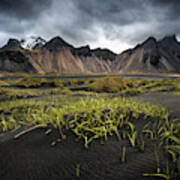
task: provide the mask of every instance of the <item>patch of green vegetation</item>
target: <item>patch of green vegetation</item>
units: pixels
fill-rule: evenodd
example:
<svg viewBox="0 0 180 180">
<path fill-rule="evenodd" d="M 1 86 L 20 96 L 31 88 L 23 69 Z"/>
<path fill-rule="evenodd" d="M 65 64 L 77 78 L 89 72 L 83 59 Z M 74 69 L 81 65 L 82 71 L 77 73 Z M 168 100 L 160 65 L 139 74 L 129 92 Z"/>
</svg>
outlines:
<svg viewBox="0 0 180 180">
<path fill-rule="evenodd" d="M 89 96 L 98 94 L 96 92 L 86 91 L 79 90 L 77 91 L 71 91 L 70 89 L 66 88 L 62 88 L 40 89 L 31 89 L 25 88 L 25 89 L 7 88 L 0 88 L 0 101 L 6 101 L 20 99 L 34 98 L 46 96 L 57 95 L 59 94 L 73 96 Z M 101 97 L 103 94 L 105 93 L 101 93 Z"/>
<path fill-rule="evenodd" d="M 135 96 L 143 93 L 143 91 L 139 88 L 140 89 L 136 88 L 129 88 L 127 89 L 122 91 L 121 94 L 124 96 Z"/>
<path fill-rule="evenodd" d="M 61 80 L 53 79 L 55 80 L 49 80 L 41 78 L 35 78 L 25 77 L 25 78 L 18 80 L 14 85 L 18 87 L 27 88 L 33 88 L 48 87 L 58 87 L 62 88 L 63 86 L 63 84 Z"/>
<path fill-rule="evenodd" d="M 6 88 L 0 88 L 0 100 L 3 101 L 19 99 L 30 98 L 34 97 L 38 97 L 48 95 L 59 94 L 63 93 L 65 94 L 61 88 L 45 89 L 22 89 Z"/>
<path fill-rule="evenodd" d="M 46 95 L 57 94 L 82 95 L 94 95 L 97 93 L 103 94 L 106 93 L 112 93 L 116 94 L 117 93 L 122 96 L 134 96 L 145 93 L 152 92 L 165 92 L 169 93 L 180 94 L 180 79 L 170 80 L 168 79 L 152 81 L 154 80 L 130 80 L 118 78 L 114 78 L 110 77 L 99 79 L 77 80 L 70 80 L 62 82 L 61 80 L 55 79 L 51 80 L 39 78 L 31 78 L 27 77 L 25 78 L 14 81 L 0 81 L 0 100 L 8 100 L 26 98 L 33 97 L 37 97 Z M 27 89 L 32 88 L 34 89 Z"/>
<path fill-rule="evenodd" d="M 54 87 L 63 88 L 64 86 L 62 81 L 57 79 L 53 79 L 55 80 L 52 80 L 49 82 L 45 84 L 45 86 L 49 86 Z"/>
<path fill-rule="evenodd" d="M 85 95 L 83 96 L 97 95 L 97 93 L 96 92 L 86 91 L 79 90 L 77 91 L 72 91 L 68 89 L 65 89 L 61 92 L 67 95 L 73 95 L 78 96 Z M 102 94 L 98 96 L 103 96 L 104 93 L 100 93 Z"/>
<path fill-rule="evenodd" d="M 77 97 L 69 95 L 65 95 L 61 94 L 60 95 L 52 96 L 47 96 L 46 98 L 42 99 L 38 100 L 40 99 L 17 99 L 9 101 L 4 101 L 6 102 L 0 101 L 0 112 L 3 113 L 8 113 L 12 114 L 14 108 L 15 110 L 16 108 L 16 113 L 19 114 L 21 114 L 22 111 L 20 110 L 25 110 L 28 106 L 31 109 L 36 109 L 38 111 L 39 109 L 40 108 L 46 106 L 46 105 L 50 105 L 55 104 L 59 106 L 65 105 L 71 103 L 69 102 L 74 103 L 76 100 L 77 102 Z M 38 106 L 39 108 L 37 108 Z"/>
<path fill-rule="evenodd" d="M 80 80 L 68 80 L 67 84 L 70 86 L 74 87 L 83 86 L 81 85 L 86 85 L 87 81 L 88 80 L 82 80 L 84 79 Z"/>
<path fill-rule="evenodd" d="M 42 102 L 41 106 L 44 116 L 47 116 L 47 118 L 42 118 L 40 121 L 47 124 L 51 123 L 54 127 L 60 126 L 59 125 L 60 121 L 61 122 L 66 125 L 66 121 L 69 121 L 67 117 L 65 119 L 64 115 L 67 115 L 72 119 L 75 115 L 86 117 L 87 113 L 88 114 L 90 115 L 87 121 L 88 125 L 93 127 L 91 123 L 92 119 L 97 119 L 97 122 L 100 126 L 106 122 L 101 122 L 101 115 L 105 114 L 104 110 L 105 111 L 108 110 L 107 117 L 109 113 L 112 115 L 115 113 L 120 113 L 120 117 L 123 119 L 127 116 L 128 112 L 134 113 L 133 114 L 134 118 L 135 117 L 139 115 L 137 114 L 144 113 L 153 117 L 160 117 L 164 115 L 166 111 L 162 108 L 157 107 L 152 105 L 148 103 L 139 103 L 136 101 L 128 99 L 122 98 L 112 98 L 114 99 L 97 97 L 95 98 L 90 98 L 80 99 L 79 101 L 75 102 L 62 102 L 66 105 L 61 106 L 63 105 L 57 101 L 56 102 L 56 106 L 54 107 L 49 107 L 45 109 L 42 108 L 44 108 L 44 104 Z M 29 118 L 28 122 L 33 123 L 32 114 L 26 115 L 30 117 Z M 16 103 L 12 104 L 11 105 L 12 101 L 8 106 L 8 107 L 12 107 L 15 105 L 17 108 L 17 101 L 14 102 Z M 40 114 L 40 110 L 39 109 L 36 114 L 37 118 Z M 35 101 L 25 101 L 29 103 L 27 104 L 35 103 Z M 113 122 L 116 121 L 116 117 L 110 117 L 113 118 Z M 4 107 L 4 104 L 1 104 L 0 107 Z M 39 122 L 34 119 L 37 123 L 41 123 Z M 94 114 L 96 116 L 98 116 L 93 118 Z M 20 104 L 24 102 L 22 101 L 18 101 L 21 102 Z M 57 115 L 58 116 L 59 121 L 58 119 L 57 121 Z M 94 125 L 97 126 L 96 122 Z"/>
<path fill-rule="evenodd" d="M 88 86 L 91 91 L 101 92 L 116 93 L 126 89 L 135 87 L 137 85 L 137 81 L 136 80 L 132 81 L 134 80 L 127 80 L 119 78 L 113 77 L 105 77 L 107 78 L 98 79 L 93 82 L 90 84 Z"/>
<path fill-rule="evenodd" d="M 34 88 L 41 87 L 44 82 L 45 84 L 46 80 L 44 79 L 36 78 L 32 78 L 26 77 L 25 78 L 18 80 L 15 85 L 19 87 L 28 88 Z"/>
<path fill-rule="evenodd" d="M 67 88 L 62 88 L 66 85 L 61 80 L 52 80 L 37 78 L 24 78 L 14 82 L 6 82 L 9 86 L 14 85 L 25 89 L 0 88 L 0 100 L 10 100 L 31 97 L 39 97 L 45 95 L 56 94 L 60 95 L 46 97 L 46 100 L 17 100 L 0 103 L 0 132 L 4 132 L 16 129 L 22 126 L 26 128 L 14 137 L 18 138 L 34 129 L 41 127 L 45 127 L 58 130 L 60 135 L 60 139 L 66 139 L 65 130 L 73 132 L 79 140 L 84 141 L 84 148 L 89 148 L 91 144 L 94 140 L 99 139 L 104 141 L 108 140 L 110 136 L 115 136 L 120 140 L 126 141 L 133 148 L 139 149 L 142 152 L 146 150 L 146 138 L 150 139 L 154 144 L 154 150 L 157 161 L 157 170 L 149 174 L 145 172 L 144 176 L 162 177 L 169 180 L 173 171 L 180 171 L 180 121 L 178 120 L 170 120 L 167 111 L 163 108 L 147 103 L 140 102 L 122 97 L 109 97 L 104 94 L 117 93 L 121 95 L 133 96 L 144 93 L 153 92 L 167 92 L 180 94 L 180 79 L 171 80 L 167 79 L 161 80 L 132 80 L 110 77 L 99 79 L 77 80 L 67 81 L 68 86 L 76 87 L 85 86 L 89 88 L 89 91 L 72 91 Z M 167 169 L 160 169 L 158 153 L 164 151 L 167 162 Z M 120 163 L 126 163 L 128 154 L 126 145 L 124 145 L 122 151 Z M 140 129 L 137 127 L 136 122 L 143 119 L 146 125 Z M 41 87 L 60 87 L 58 88 L 46 89 Z M 169 169 L 169 164 L 173 165 L 174 169 Z M 55 145 L 56 141 L 54 139 L 51 145 Z M 41 89 L 27 89 L 32 87 Z M 76 171 L 79 173 L 79 166 Z M 3 86 L 4 82 L 0 82 Z M 78 98 L 82 95 L 83 98 Z"/>
<path fill-rule="evenodd" d="M 107 77 L 105 78 L 100 79 L 86 80 L 88 81 L 84 82 L 84 85 L 88 87 L 89 91 L 94 91 L 98 93 L 106 92 L 107 93 L 120 93 L 123 95 L 131 96 L 145 93 L 152 92 L 169 92 L 176 93 L 180 92 L 180 82 L 178 79 L 174 80 L 165 79 L 163 80 L 138 80 L 130 79 L 132 80 L 126 79 L 117 78 L 111 77 Z"/>
<path fill-rule="evenodd" d="M 8 86 L 10 84 L 8 82 L 2 81 L 0 79 L 0 87 L 3 86 Z"/>
<path fill-rule="evenodd" d="M 70 81 L 64 83 L 65 86 L 76 87 L 74 88 L 82 87 L 82 90 L 87 91 L 99 93 L 120 93 L 120 95 L 127 96 L 137 96 L 135 95 L 151 92 L 169 92 L 178 94 L 179 91 L 180 93 L 180 81 L 176 80 L 171 80 L 167 79 L 161 80 L 144 80 L 124 79 L 111 77 L 107 77 L 105 78 L 99 79 L 79 80 L 68 80 Z M 75 91 L 80 90 L 78 89 L 76 90 L 72 90 Z"/>
<path fill-rule="evenodd" d="M 87 87 L 88 91 L 93 91 L 99 93 L 122 93 L 120 94 L 131 96 L 149 92 L 156 92 L 160 91 L 165 92 L 178 92 L 180 88 L 179 87 L 180 83 L 176 81 L 172 81 L 167 79 L 161 80 L 155 80 L 157 81 L 149 80 L 138 80 L 130 79 L 132 80 L 112 77 L 108 77 L 100 79 L 80 80 L 70 80 L 68 84 L 74 87 L 83 86 Z"/>
<path fill-rule="evenodd" d="M 107 141 L 109 137 L 114 135 L 120 140 L 124 140 L 128 141 L 130 146 L 133 148 L 141 149 L 141 151 L 145 151 L 146 138 L 149 138 L 155 145 L 155 152 L 161 149 L 165 152 L 168 163 L 173 163 L 176 169 L 180 170 L 179 157 L 180 151 L 179 147 L 180 141 L 180 122 L 177 120 L 169 120 L 169 115 L 165 109 L 148 103 L 144 103 L 121 97 L 115 98 L 101 97 L 77 99 L 76 97 L 70 96 L 64 96 L 60 95 L 61 100 L 56 97 L 49 102 L 32 100 L 26 101 L 15 101 L 4 103 L 0 103 L 0 127 L 1 131 L 7 131 L 12 130 L 23 125 L 28 128 L 15 136 L 15 138 L 20 138 L 23 134 L 27 133 L 36 128 L 43 127 L 51 127 L 58 130 L 61 139 L 66 139 L 66 135 L 63 130 L 74 132 L 78 139 L 83 140 L 85 148 L 89 148 L 90 144 L 97 139 L 103 139 L 103 141 Z M 143 174 L 146 176 L 157 175 L 169 177 L 171 172 L 170 170 L 164 171 L 158 166 L 157 171 L 150 174 Z M 147 123 L 141 130 L 136 127 L 136 122 L 141 119 Z M 125 163 L 126 157 L 126 147 L 124 145 L 120 162 Z M 158 153 L 155 153 L 158 159 Z"/>
<path fill-rule="evenodd" d="M 146 86 L 142 86 L 139 88 L 145 92 L 171 92 L 173 93 L 180 92 L 180 82 L 179 82 L 175 80 L 163 79 L 165 80 L 153 81 L 149 82 L 151 83 L 144 85 Z"/>
</svg>

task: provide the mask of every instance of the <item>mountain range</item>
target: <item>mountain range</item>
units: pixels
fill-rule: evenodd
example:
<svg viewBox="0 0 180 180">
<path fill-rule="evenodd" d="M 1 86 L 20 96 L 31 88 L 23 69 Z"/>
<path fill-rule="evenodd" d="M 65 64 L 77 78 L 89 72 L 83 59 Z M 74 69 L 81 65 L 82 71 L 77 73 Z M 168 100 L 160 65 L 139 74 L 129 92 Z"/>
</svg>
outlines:
<svg viewBox="0 0 180 180">
<path fill-rule="evenodd" d="M 24 48 L 21 42 L 15 39 L 9 39 L 6 45 L 0 48 L 0 71 L 17 72 L 28 72 L 45 73 L 49 72 L 64 73 L 116 73 L 123 72 L 121 73 L 142 72 L 180 72 L 180 44 L 177 40 L 176 35 L 166 36 L 162 40 L 157 40 L 153 37 L 150 37 L 142 43 L 138 45 L 132 49 L 129 49 L 119 54 L 116 54 L 109 50 L 100 48 L 92 49 L 88 46 L 79 47 L 77 48 L 67 42 L 60 37 L 55 37 L 47 42 L 40 37 L 34 41 L 33 47 L 29 48 Z"/>
</svg>

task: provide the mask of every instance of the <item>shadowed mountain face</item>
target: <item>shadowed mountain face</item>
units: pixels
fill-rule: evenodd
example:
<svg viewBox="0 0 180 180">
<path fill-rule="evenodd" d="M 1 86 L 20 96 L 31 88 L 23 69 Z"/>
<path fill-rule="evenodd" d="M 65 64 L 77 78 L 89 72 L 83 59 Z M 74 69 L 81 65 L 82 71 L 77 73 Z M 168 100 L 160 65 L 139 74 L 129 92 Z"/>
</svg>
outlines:
<svg viewBox="0 0 180 180">
<path fill-rule="evenodd" d="M 57 51 L 63 49 L 73 49 L 73 46 L 64 41 L 63 39 L 59 37 L 56 37 L 54 38 L 45 44 L 42 48 L 45 48 L 49 50 L 50 51 Z"/>
<path fill-rule="evenodd" d="M 117 56 L 116 60 L 112 66 L 112 69 L 117 72 L 180 72 L 180 43 L 177 41 L 175 36 L 173 35 L 174 36 L 169 36 L 159 41 L 152 37 L 148 38 L 146 41 L 141 44 L 138 45 L 133 49 L 128 50 Z"/>
<path fill-rule="evenodd" d="M 9 39 L 8 43 L 0 49 L 3 50 L 12 50 L 23 49 L 21 46 L 21 44 L 18 40 L 14 39 Z"/>
<path fill-rule="evenodd" d="M 17 72 L 35 72 L 36 70 L 33 66 L 28 57 L 28 51 L 22 48 L 21 44 L 18 40 L 14 39 L 10 39 L 7 44 L 0 49 L 0 71 Z"/>
<path fill-rule="evenodd" d="M 74 47 L 59 37 L 55 37 L 43 45 L 44 44 L 37 44 L 32 50 L 28 50 L 21 47 L 21 43 L 17 40 L 11 38 L 6 45 L 0 49 L 0 71 L 27 72 L 33 72 L 44 73 L 48 72 L 67 73 L 100 73 L 104 72 L 108 73 L 113 72 L 174 72 L 180 72 L 180 43 L 176 39 L 175 35 L 172 36 L 168 36 L 159 41 L 152 37 L 149 38 L 141 44 L 137 45 L 134 49 L 130 49 L 118 55 L 114 53 L 107 49 L 100 49 L 100 48 L 91 50 L 89 46 L 85 46 L 77 48 Z"/>
</svg>

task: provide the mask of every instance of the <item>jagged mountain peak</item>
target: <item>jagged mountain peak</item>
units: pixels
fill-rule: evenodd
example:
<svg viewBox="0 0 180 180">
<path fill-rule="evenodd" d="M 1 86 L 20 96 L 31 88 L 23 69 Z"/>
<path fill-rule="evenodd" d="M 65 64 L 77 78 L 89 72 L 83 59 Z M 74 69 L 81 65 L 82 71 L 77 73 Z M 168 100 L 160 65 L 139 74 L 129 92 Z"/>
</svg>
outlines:
<svg viewBox="0 0 180 180">
<path fill-rule="evenodd" d="M 171 35 L 166 36 L 158 42 L 159 46 L 163 48 L 169 48 L 171 45 L 171 48 L 175 48 L 175 47 L 179 46 L 179 42 L 178 42 L 175 34 Z"/>
<path fill-rule="evenodd" d="M 104 48 L 98 48 L 91 50 L 95 53 L 109 53 L 115 55 L 117 55 L 115 53 L 108 49 Z"/>
<path fill-rule="evenodd" d="M 48 49 L 51 50 L 56 50 L 62 48 L 73 48 L 73 46 L 67 43 L 65 40 L 58 36 L 55 37 L 46 43 L 43 47 Z"/>
<path fill-rule="evenodd" d="M 91 56 L 91 50 L 89 45 L 85 45 L 87 46 L 82 46 L 78 48 L 74 48 L 72 51 L 73 54 L 77 56 Z"/>
<path fill-rule="evenodd" d="M 13 45 L 16 46 L 20 45 L 20 41 L 16 39 L 11 39 L 13 38 L 9 39 L 7 44 L 9 45 Z"/>
<path fill-rule="evenodd" d="M 23 46 L 26 50 L 27 49 L 31 50 L 41 48 L 46 42 L 46 40 L 39 36 L 31 36 L 25 39 L 23 39 L 24 43 L 23 41 Z"/>
<path fill-rule="evenodd" d="M 130 56 L 135 52 L 137 52 L 135 51 L 140 49 L 151 50 L 156 50 L 158 48 L 158 44 L 156 38 L 155 38 L 151 36 L 147 38 L 143 43 L 139 44 L 138 44 L 134 47 L 136 48 L 128 49 L 119 54 L 119 56 L 126 54 Z"/>
<path fill-rule="evenodd" d="M 152 37 L 150 37 L 146 39 L 140 46 L 140 47 L 147 48 L 156 48 L 157 46 L 157 42 L 156 38 Z"/>
<path fill-rule="evenodd" d="M 97 49 L 93 49 L 92 52 L 94 55 L 105 60 L 109 60 L 114 61 L 116 58 L 117 54 L 116 54 L 108 49 L 107 49 L 95 48 Z"/>
<path fill-rule="evenodd" d="M 13 38 L 9 39 L 6 45 L 1 48 L 2 50 L 6 50 L 19 49 L 23 49 L 21 45 L 21 42 L 19 40 L 15 39 L 11 39 Z"/>
<path fill-rule="evenodd" d="M 86 46 L 82 46 L 78 48 L 75 49 L 79 49 L 80 51 L 80 49 L 90 51 L 91 50 L 89 45 L 84 45 Z"/>
<path fill-rule="evenodd" d="M 127 50 L 122 53 L 118 55 L 107 49 L 100 48 L 92 49 L 88 45 L 76 48 L 71 45 L 58 36 L 54 38 L 47 42 L 43 42 L 45 45 L 39 44 L 34 48 L 38 48 L 38 51 L 28 50 L 18 51 L 21 46 L 22 42 L 15 39 L 10 39 L 4 49 L 0 49 L 0 70 L 15 71 L 25 71 L 29 72 L 28 66 L 29 66 L 28 62 L 34 67 L 34 71 L 46 73 L 47 72 L 70 73 L 93 72 L 97 73 L 102 72 L 158 72 L 160 71 L 179 72 L 180 62 L 180 44 L 177 40 L 175 35 L 167 36 L 162 39 L 158 41 L 153 37 L 149 37 L 142 43 L 141 43 L 134 48 Z M 37 39 L 36 43 L 43 40 L 38 38 Z"/>
<path fill-rule="evenodd" d="M 85 45 L 87 46 L 78 47 L 80 48 L 75 48 L 71 50 L 73 54 L 74 55 L 79 56 L 83 56 L 87 57 L 88 56 L 102 58 L 104 60 L 108 60 L 112 61 L 115 60 L 115 59 L 117 55 L 111 51 L 107 49 L 103 49 L 99 48 L 93 49 L 91 50 L 89 45 Z"/>
<path fill-rule="evenodd" d="M 178 42 L 175 34 L 170 35 L 166 36 L 160 41 L 172 43 L 176 42 L 177 43 Z"/>
</svg>

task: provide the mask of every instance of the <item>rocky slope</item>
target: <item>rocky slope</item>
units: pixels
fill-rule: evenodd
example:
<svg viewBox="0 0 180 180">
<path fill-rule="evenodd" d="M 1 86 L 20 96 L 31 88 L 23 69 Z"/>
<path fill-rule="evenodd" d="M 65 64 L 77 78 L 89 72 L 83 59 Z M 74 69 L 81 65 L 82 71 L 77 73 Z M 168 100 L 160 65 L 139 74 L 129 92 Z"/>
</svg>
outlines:
<svg viewBox="0 0 180 180">
<path fill-rule="evenodd" d="M 94 73 L 103 72 L 111 72 L 111 67 L 110 69 L 112 58 L 111 60 L 111 55 L 107 56 L 105 60 L 104 56 L 104 52 L 107 50 L 100 50 L 100 52 L 102 51 L 102 55 L 101 54 L 96 54 L 96 52 L 92 51 L 88 46 L 84 47 L 76 48 L 69 44 L 59 37 L 55 37 L 40 48 L 37 49 L 31 53 L 29 58 L 34 68 L 35 67 L 36 68 L 38 72 L 50 72 L 71 73 L 85 73 L 96 72 Z M 114 54 L 109 51 L 107 51 L 108 54 Z"/>
<path fill-rule="evenodd" d="M 134 49 L 130 49 L 118 55 L 114 53 L 107 49 L 97 49 L 91 50 L 89 46 L 87 46 L 76 48 L 59 37 L 56 37 L 45 43 L 41 43 L 37 42 L 31 50 L 23 48 L 20 42 L 14 39 L 10 39 L 6 45 L 0 49 L 0 71 L 25 72 L 33 72 L 44 73 L 48 72 L 67 73 L 100 73 L 104 72 L 108 73 L 113 72 L 158 72 L 162 71 L 167 72 L 180 72 L 180 44 L 177 40 L 175 36 L 168 36 L 159 41 L 152 37 L 149 38 L 141 44 L 137 45 Z"/>
<path fill-rule="evenodd" d="M 18 40 L 14 39 L 10 39 L 7 44 L 0 49 L 0 71 L 17 72 L 36 72 L 36 70 L 33 66 L 28 57 L 28 51 L 22 48 L 21 44 Z"/>
<path fill-rule="evenodd" d="M 180 72 L 180 44 L 177 40 L 175 36 L 174 35 L 172 36 L 168 36 L 159 41 L 152 37 L 148 38 L 146 41 L 141 44 L 137 45 L 134 49 L 130 49 L 124 52 L 117 56 L 116 60 L 113 64 L 112 69 L 117 72 Z"/>
</svg>

